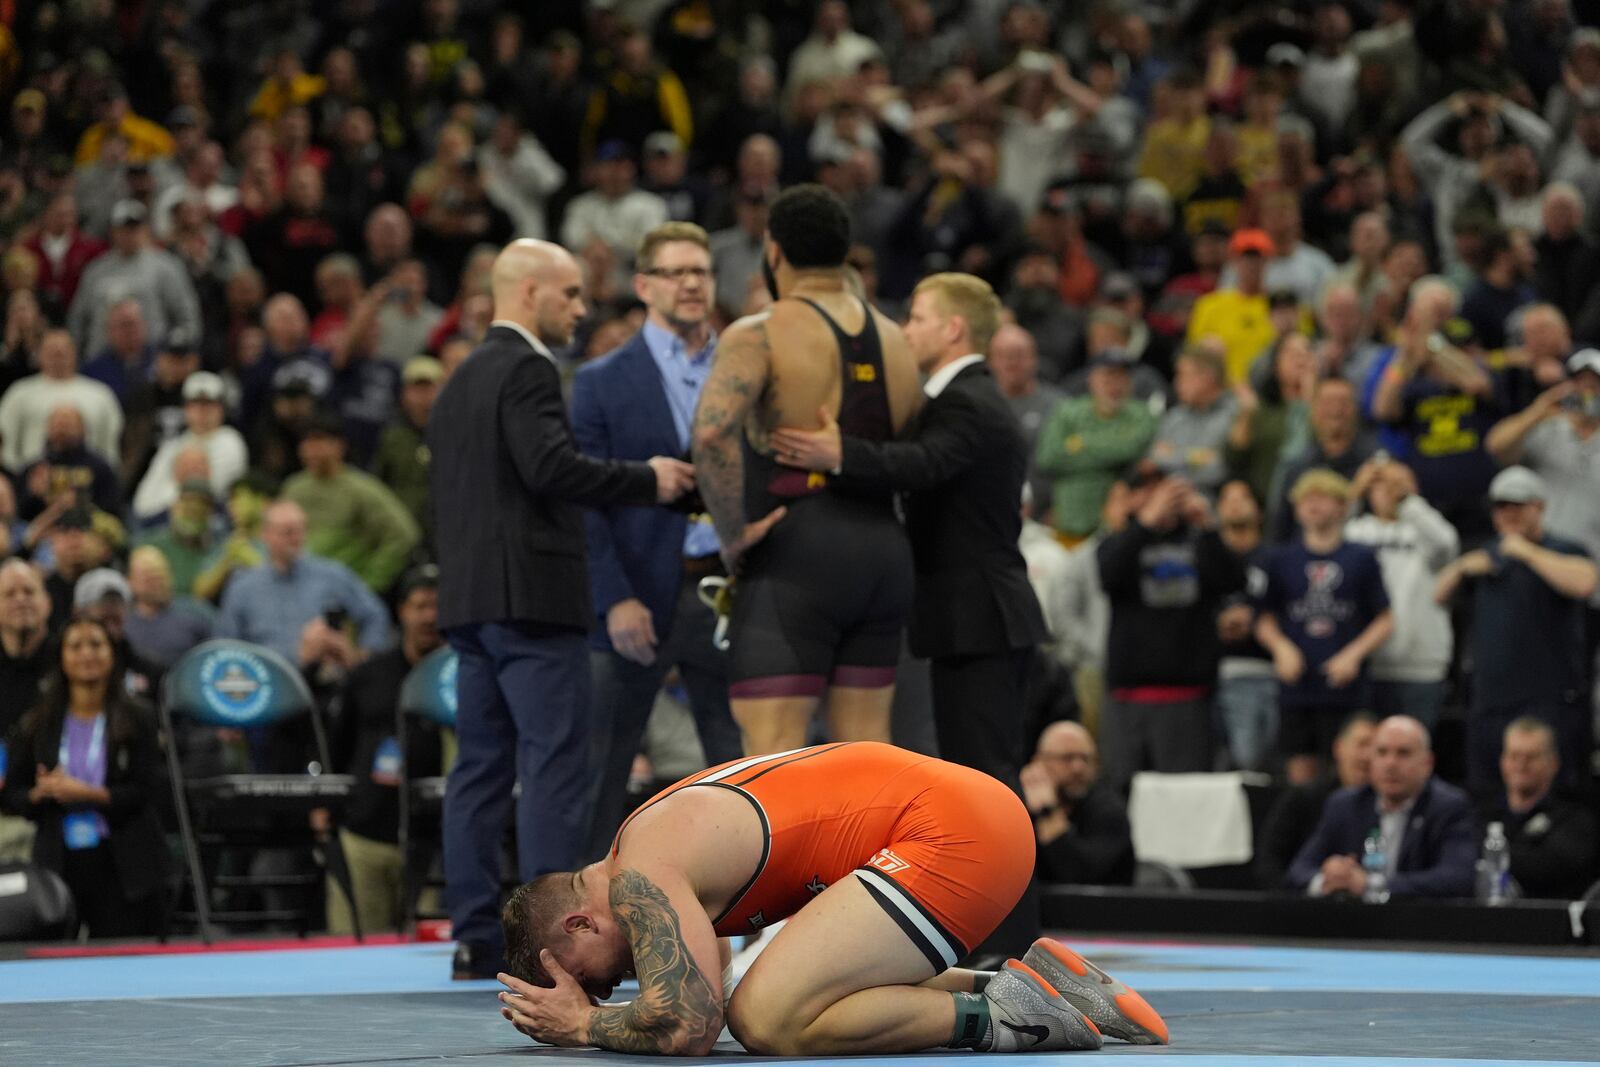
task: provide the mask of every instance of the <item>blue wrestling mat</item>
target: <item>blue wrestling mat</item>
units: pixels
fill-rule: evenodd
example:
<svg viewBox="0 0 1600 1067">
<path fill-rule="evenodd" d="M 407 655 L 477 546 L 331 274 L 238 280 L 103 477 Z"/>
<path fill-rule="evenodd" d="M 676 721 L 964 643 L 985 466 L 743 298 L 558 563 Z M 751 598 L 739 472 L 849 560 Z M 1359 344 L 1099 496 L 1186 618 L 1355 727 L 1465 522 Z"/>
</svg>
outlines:
<svg viewBox="0 0 1600 1067">
<path fill-rule="evenodd" d="M 430 945 L 0 962 L 0 1063 L 9 1067 L 181 1067 L 215 1065 L 271 1067 L 435 1063 L 489 1066 L 537 1061 L 544 1067 L 596 1067 L 641 1062 L 638 1057 L 536 1046 L 517 1033 L 497 1015 L 496 984 L 449 982 L 450 945 Z M 1172 1046 L 1142 1049 L 1109 1042 L 1102 1052 L 1009 1056 L 1012 1067 L 1034 1067 L 1066 1056 L 1083 1065 L 1155 1056 L 1181 1056 L 1188 1067 L 1245 1063 L 1257 1067 L 1313 1062 L 1323 1067 L 1403 1063 L 1410 1067 L 1600 1062 L 1600 958 L 1082 941 L 1071 944 L 1144 994 L 1172 1027 Z M 725 1064 L 751 1060 L 734 1042 L 724 1041 L 707 1061 Z M 957 1052 L 891 1058 L 920 1067 Z"/>
</svg>

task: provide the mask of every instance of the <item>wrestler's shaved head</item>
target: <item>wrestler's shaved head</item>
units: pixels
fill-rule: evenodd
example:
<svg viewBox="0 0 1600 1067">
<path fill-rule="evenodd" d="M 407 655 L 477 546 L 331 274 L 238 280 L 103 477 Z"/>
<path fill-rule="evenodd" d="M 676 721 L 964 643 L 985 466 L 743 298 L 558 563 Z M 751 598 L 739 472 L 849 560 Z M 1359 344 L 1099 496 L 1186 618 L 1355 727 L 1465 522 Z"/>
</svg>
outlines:
<svg viewBox="0 0 1600 1067">
<path fill-rule="evenodd" d="M 582 298 L 582 277 L 575 259 L 561 246 L 541 240 L 519 239 L 506 246 L 494 261 L 491 277 L 495 319 L 513 322 L 525 328 L 548 347 L 562 347 L 570 342 L 574 328 L 586 313 Z"/>
</svg>

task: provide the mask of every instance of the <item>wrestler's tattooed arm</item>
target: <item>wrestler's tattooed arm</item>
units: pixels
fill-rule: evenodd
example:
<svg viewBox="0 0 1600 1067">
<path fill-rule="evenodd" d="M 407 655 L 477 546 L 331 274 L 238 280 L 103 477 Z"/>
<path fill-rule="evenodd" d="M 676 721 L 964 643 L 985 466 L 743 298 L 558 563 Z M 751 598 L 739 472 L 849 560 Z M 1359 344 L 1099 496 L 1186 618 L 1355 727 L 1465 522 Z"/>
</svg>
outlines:
<svg viewBox="0 0 1600 1067">
<path fill-rule="evenodd" d="M 722 1003 L 716 983 L 703 972 L 685 941 L 680 918 L 664 891 L 637 870 L 624 869 L 609 882 L 609 898 L 616 920 L 631 944 L 640 993 L 636 999 L 620 1006 L 599 1006 L 590 1014 L 585 1036 L 589 1044 L 621 1052 L 679 1055 L 703 1055 L 711 1051 L 724 1023 Z"/>
<path fill-rule="evenodd" d="M 698 487 L 722 544 L 735 555 L 743 548 L 747 518 L 744 511 L 743 460 L 740 435 L 766 388 L 769 375 L 771 351 L 767 331 L 767 316 L 763 313 L 732 324 L 719 338 L 714 363 L 696 410 L 692 439 L 692 453 Z"/>
</svg>

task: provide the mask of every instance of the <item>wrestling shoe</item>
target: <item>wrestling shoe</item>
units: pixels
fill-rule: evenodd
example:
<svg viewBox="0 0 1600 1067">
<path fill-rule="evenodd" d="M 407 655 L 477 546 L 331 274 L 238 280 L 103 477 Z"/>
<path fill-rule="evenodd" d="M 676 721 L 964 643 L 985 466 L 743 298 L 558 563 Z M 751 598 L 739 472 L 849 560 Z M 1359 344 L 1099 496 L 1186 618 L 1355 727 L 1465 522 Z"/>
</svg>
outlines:
<svg viewBox="0 0 1600 1067">
<path fill-rule="evenodd" d="M 1103 1038 L 1094 1024 L 1050 986 L 1044 978 L 1016 960 L 1009 960 L 986 985 L 982 995 L 989 1001 L 992 1032 L 991 1050 L 999 1052 L 1032 1052 L 1100 1049 Z"/>
<path fill-rule="evenodd" d="M 1050 938 L 1037 939 L 1023 958 L 1023 963 L 1041 976 L 1070 1003 L 1087 1017 L 1104 1035 L 1134 1044 L 1168 1044 L 1169 1029 L 1156 1011 L 1136 992 L 1110 976 L 1066 946 Z"/>
</svg>

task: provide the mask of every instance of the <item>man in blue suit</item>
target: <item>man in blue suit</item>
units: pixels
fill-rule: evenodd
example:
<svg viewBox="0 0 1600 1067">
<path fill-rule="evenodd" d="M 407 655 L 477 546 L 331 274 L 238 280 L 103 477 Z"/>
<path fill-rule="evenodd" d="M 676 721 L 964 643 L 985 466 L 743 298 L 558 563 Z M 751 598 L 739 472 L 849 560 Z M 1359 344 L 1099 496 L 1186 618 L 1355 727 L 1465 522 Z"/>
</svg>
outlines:
<svg viewBox="0 0 1600 1067">
<path fill-rule="evenodd" d="M 1434 759 L 1427 729 L 1410 716 L 1393 716 L 1381 722 L 1374 736 L 1370 785 L 1342 789 L 1328 798 L 1315 831 L 1296 855 L 1285 881 L 1315 897 L 1346 893 L 1360 898 L 1367 888 L 1367 873 L 1362 864 L 1366 840 L 1376 832 L 1385 862 L 1388 892 L 1395 897 L 1464 897 L 1473 894 L 1477 839 L 1475 818 L 1467 793 L 1433 777 Z"/>
<path fill-rule="evenodd" d="M 589 853 L 599 859 L 625 816 L 627 781 L 656 695 L 671 667 L 678 668 L 708 762 L 722 762 L 742 755 L 741 736 L 729 710 L 726 655 L 713 646 L 714 616 L 695 594 L 700 578 L 723 574 L 719 542 L 708 518 L 678 511 L 619 504 L 585 510 L 585 523 L 595 615 L 590 633 L 595 786 Z M 599 460 L 635 460 L 657 455 L 686 455 L 695 407 L 712 363 L 715 337 L 708 322 L 716 291 L 707 234 L 693 223 L 669 222 L 647 233 L 636 255 L 635 291 L 648 310 L 642 330 L 621 347 L 582 367 L 575 378 L 572 401 L 573 432 L 582 452 Z"/>
</svg>

